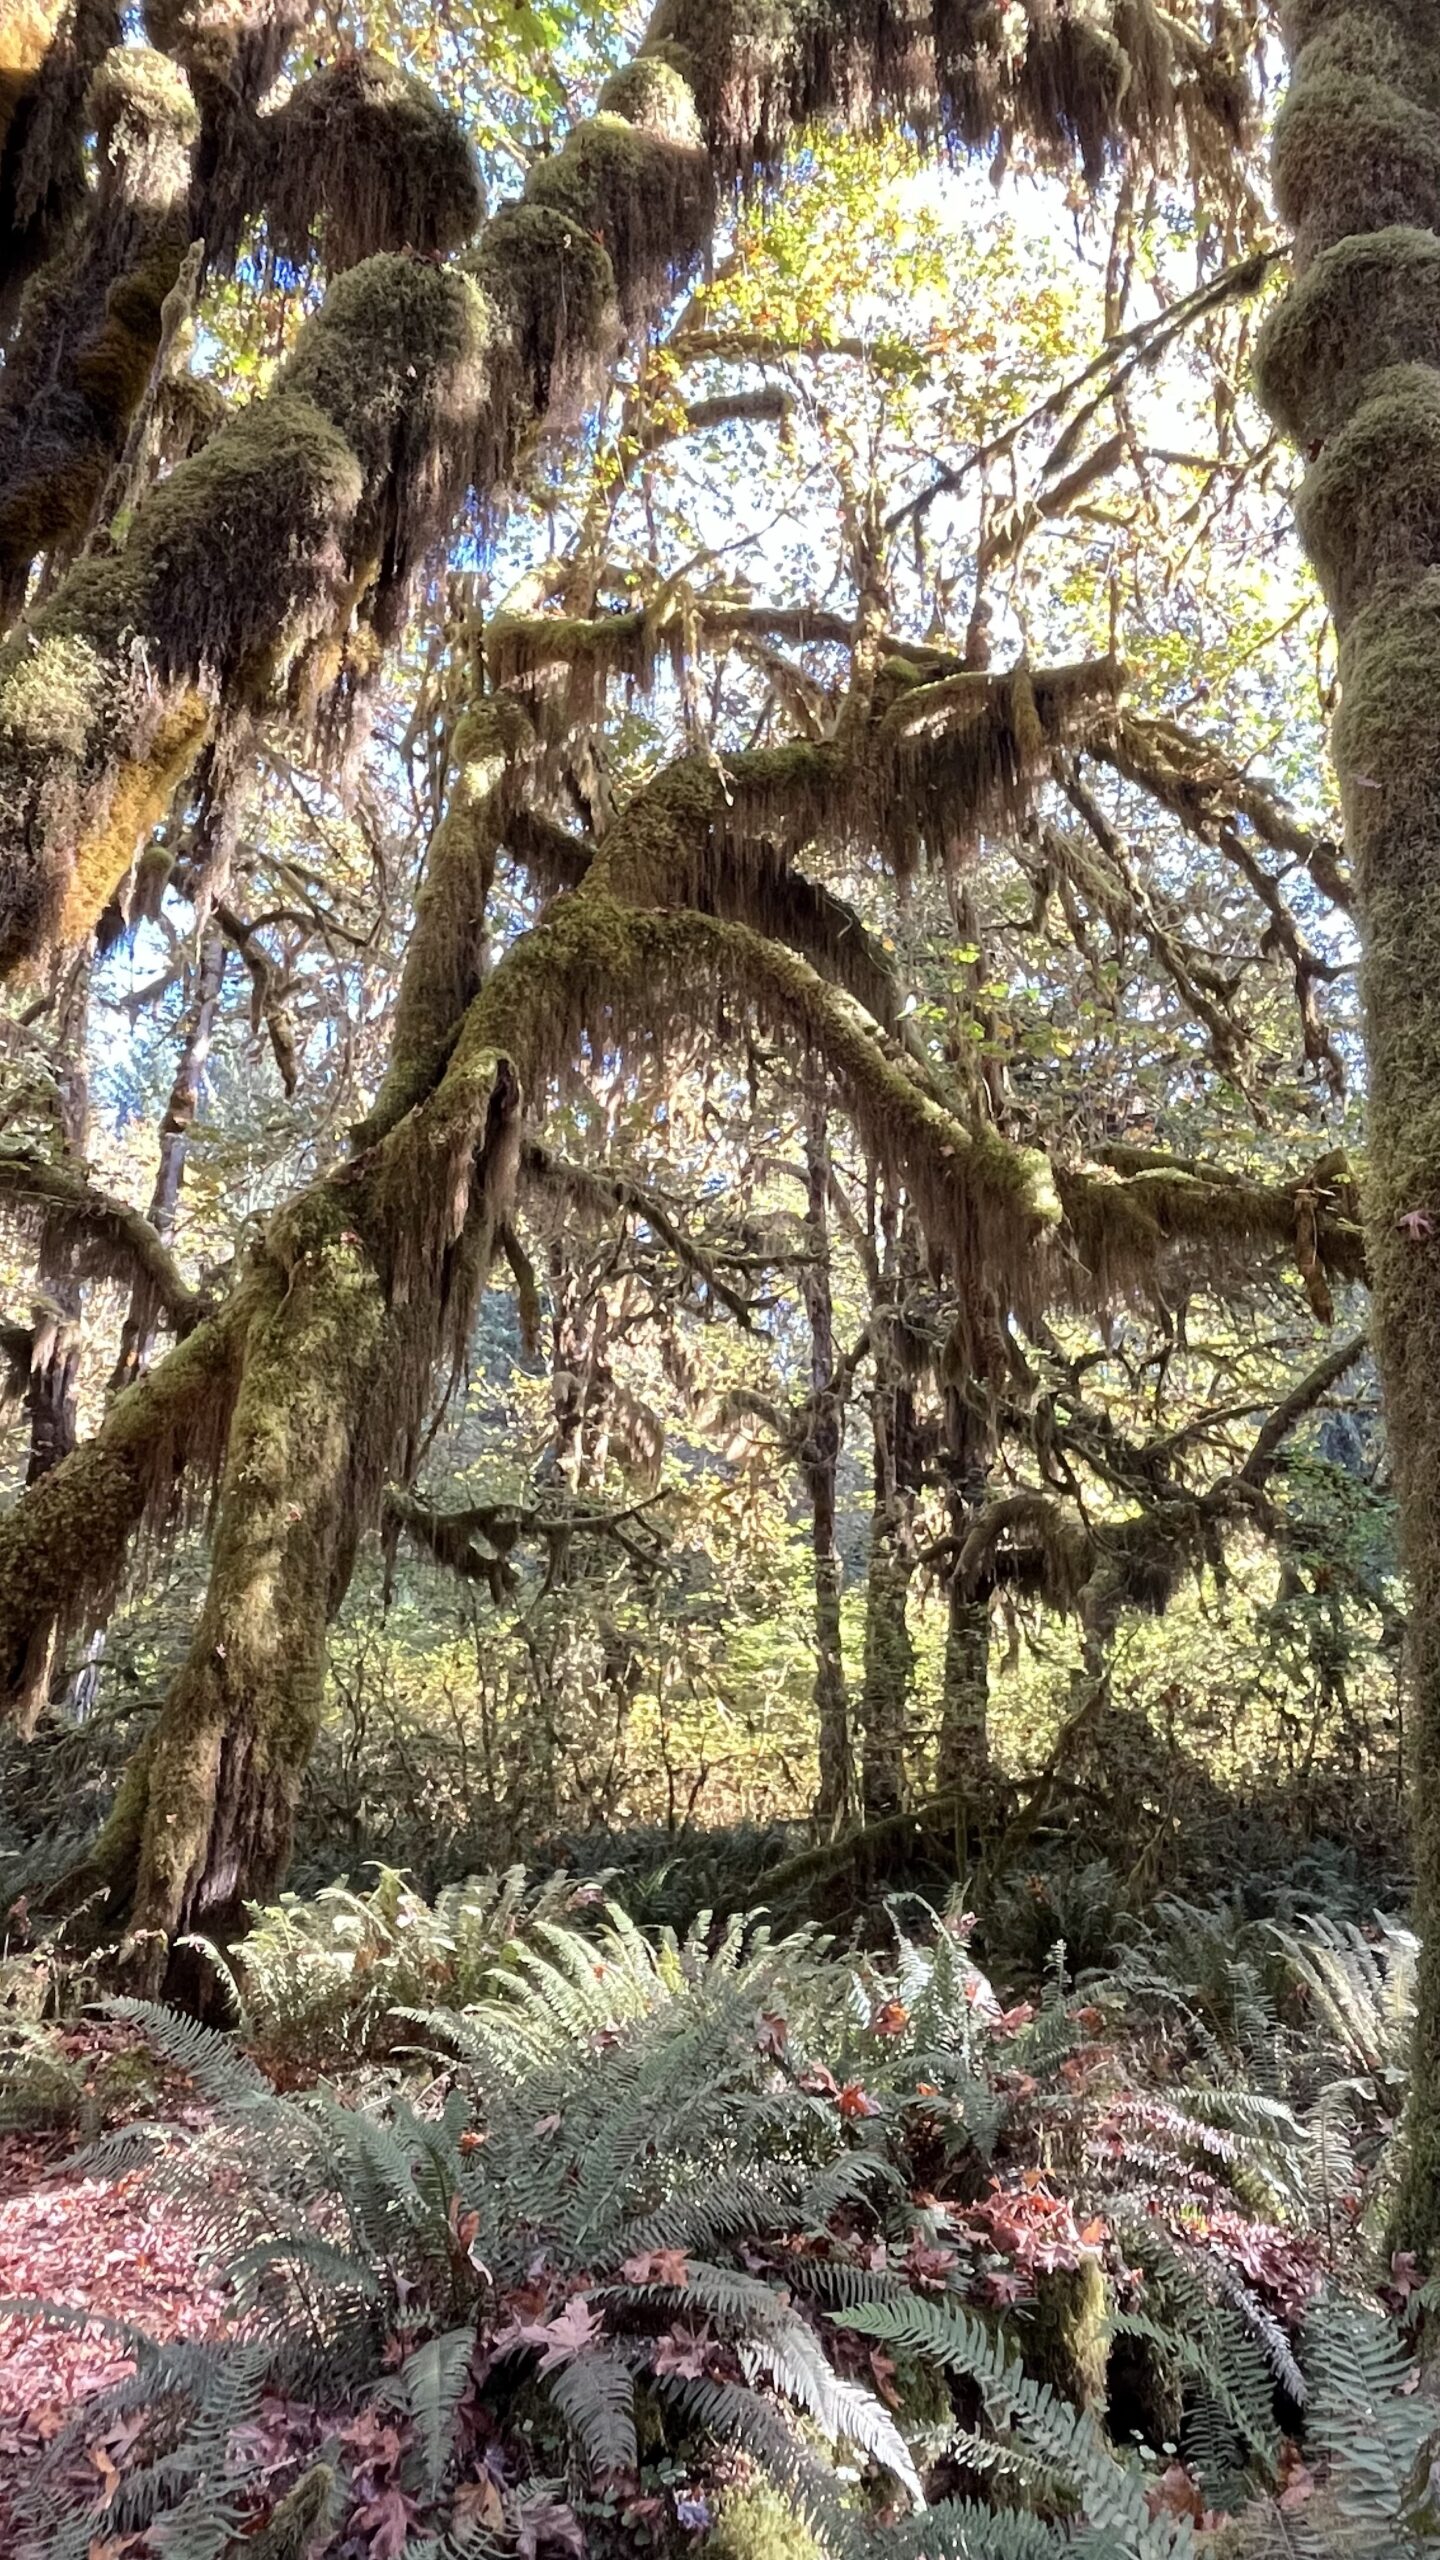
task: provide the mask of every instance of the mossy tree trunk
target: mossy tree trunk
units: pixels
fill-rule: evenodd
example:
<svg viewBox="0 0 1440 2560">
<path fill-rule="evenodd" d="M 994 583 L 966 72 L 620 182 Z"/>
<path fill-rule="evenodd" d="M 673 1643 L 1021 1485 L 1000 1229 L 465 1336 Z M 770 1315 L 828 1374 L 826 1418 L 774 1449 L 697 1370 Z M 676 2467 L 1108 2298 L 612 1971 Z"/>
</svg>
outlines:
<svg viewBox="0 0 1440 2560">
<path fill-rule="evenodd" d="M 944 1457 L 953 1561 L 947 1591 L 947 1612 L 936 1779 L 941 1792 L 968 1791 L 983 1784 L 989 1772 L 988 1710 L 989 1656 L 993 1571 L 987 1564 L 972 1589 L 958 1569 L 965 1542 L 985 1503 L 994 1444 L 973 1382 L 946 1384 Z"/>
<path fill-rule="evenodd" d="M 1432 2265 L 1440 2256 L 1440 683 L 1440 17 L 1431 0 L 1293 0 L 1286 17 L 1294 80 L 1276 129 L 1276 195 L 1296 234 L 1296 278 L 1262 338 L 1258 378 L 1271 413 L 1308 456 L 1297 514 L 1340 632 L 1342 699 L 1333 737 L 1354 871 L 1369 1062 L 1369 1247 L 1375 1327 L 1410 1588 L 1414 1835 L 1424 1947 L 1399 2238 Z"/>
<path fill-rule="evenodd" d="M 82 1288 L 73 1268 L 72 1240 L 63 1218 L 57 1215 L 42 1227 L 38 1258 L 39 1299 L 35 1306 L 26 1401 L 30 1440 L 25 1481 L 32 1485 L 66 1457 L 77 1444 Z M 57 1096 L 60 1148 L 64 1157 L 77 1165 L 84 1162 L 89 1113 L 85 1047 L 91 973 L 89 954 L 82 954 L 67 971 L 58 1009 L 56 1047 L 62 1063 Z"/>
<path fill-rule="evenodd" d="M 896 1213 L 888 1209 L 881 1219 L 885 1237 L 878 1298 L 872 1318 L 874 1494 L 868 1564 L 862 1694 L 861 1811 L 866 1823 L 900 1811 L 906 1798 L 906 1760 L 916 1655 L 908 1624 L 908 1600 L 916 1563 L 915 1512 L 922 1479 L 923 1440 L 913 1379 L 905 1353 L 899 1307 L 908 1256 Z"/>
<path fill-rule="evenodd" d="M 810 1330 L 811 1358 L 810 1396 L 801 1459 L 810 1511 L 816 1657 L 815 1686 L 818 1780 L 813 1820 L 823 1837 L 831 1834 L 846 1820 L 852 1807 L 853 1766 L 842 1639 L 842 1572 L 837 1540 L 837 1496 L 843 1413 L 837 1382 L 829 1251 L 829 1189 L 831 1174 L 828 1113 L 823 1100 L 811 1100 L 806 1115 L 806 1261 L 801 1287 Z"/>
<path fill-rule="evenodd" d="M 267 1245 L 260 1303 L 251 1319 L 220 1491 L 219 1514 L 205 1601 L 187 1661 L 169 1691 L 146 1752 L 143 1824 L 134 1868 L 134 1798 L 123 1801 L 95 1853 L 96 1874 L 134 1887 L 128 1920 L 143 1978 L 162 1977 L 170 1938 L 183 1926 L 225 1933 L 243 1920 L 243 1900 L 274 1888 L 288 1859 L 295 1803 L 321 1713 L 328 1617 L 348 1578 L 355 1511 L 356 1436 L 367 1402 L 381 1391 L 386 1314 L 373 1263 L 335 1200 L 321 1193 Z"/>
<path fill-rule="evenodd" d="M 224 984 L 227 950 L 222 933 L 209 934 L 202 947 L 192 1001 L 176 1071 L 159 1130 L 159 1162 L 148 1210 L 150 1224 L 167 1245 L 173 1238 L 192 1129 L 202 1103 L 207 1067 Z M 112 1393 L 125 1388 L 148 1367 L 153 1349 L 159 1310 L 153 1285 L 141 1276 L 134 1284 L 111 1382 Z"/>
</svg>

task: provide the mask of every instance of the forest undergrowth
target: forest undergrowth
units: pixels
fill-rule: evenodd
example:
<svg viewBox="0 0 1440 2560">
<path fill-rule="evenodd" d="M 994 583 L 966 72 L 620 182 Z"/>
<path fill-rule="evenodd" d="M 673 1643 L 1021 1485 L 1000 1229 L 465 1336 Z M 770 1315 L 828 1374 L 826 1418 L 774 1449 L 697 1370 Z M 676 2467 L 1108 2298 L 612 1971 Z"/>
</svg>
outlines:
<svg viewBox="0 0 1440 2560">
<path fill-rule="evenodd" d="M 756 1915 L 641 1928 L 599 1879 L 474 1878 L 424 1902 L 395 1871 L 268 1907 L 232 1956 L 191 1948 L 223 2026 L 136 2001 L 87 2002 L 90 1983 L 10 1919 L 3 2103 L 13 2200 L 0 2211 L 0 2279 L 11 2293 L 0 2439 L 4 2548 L 23 2560 L 240 2560 L 461 2560 L 459 2556 L 708 2552 L 714 2560 L 808 2560 L 815 2553 L 1033 2560 L 1044 2554 L 1404 2555 L 1434 2536 L 1433 2398 L 1420 2348 L 1430 2292 L 1389 2241 L 1418 1949 L 1407 1929 L 1234 1892 L 1123 1913 L 1113 1873 L 1099 1863 L 1012 1885 L 1033 1906 L 1028 1931 L 998 1893 L 994 1917 L 899 1891 L 875 1903 L 866 1944 Z"/>
</svg>

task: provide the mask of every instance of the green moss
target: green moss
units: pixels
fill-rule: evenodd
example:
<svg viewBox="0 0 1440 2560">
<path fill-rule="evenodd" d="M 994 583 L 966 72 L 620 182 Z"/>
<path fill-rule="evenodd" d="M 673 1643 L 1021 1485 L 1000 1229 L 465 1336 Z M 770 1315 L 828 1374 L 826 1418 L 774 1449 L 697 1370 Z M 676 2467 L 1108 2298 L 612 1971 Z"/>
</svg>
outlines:
<svg viewBox="0 0 1440 2560">
<path fill-rule="evenodd" d="M 598 107 L 600 114 L 619 117 L 661 139 L 691 147 L 700 147 L 703 142 L 692 90 L 682 71 L 662 55 L 646 52 L 636 57 L 608 77 L 599 94 Z"/>
<path fill-rule="evenodd" d="M 1108 2300 L 1104 2272 L 1098 2257 L 1086 2254 L 1074 2270 L 1060 2269 L 1036 2274 L 1034 2304 L 1020 2332 L 1021 2356 L 1027 2371 L 1076 2407 L 1098 2414 L 1105 2404 L 1109 2342 Z"/>
<path fill-rule="evenodd" d="M 1387 590 L 1409 584 L 1440 558 L 1440 372 L 1422 364 L 1396 367 L 1375 378 L 1361 407 L 1326 445 L 1307 475 L 1297 507 L 1299 525 L 1342 634 L 1360 608 Z"/>
<path fill-rule="evenodd" d="M 715 2523 L 703 2546 L 710 2560 L 820 2560 L 820 2547 L 805 2524 L 770 2484 L 759 2481 L 723 2492 L 717 2503 Z"/>
<path fill-rule="evenodd" d="M 1302 448 L 1319 444 L 1335 432 L 1361 403 L 1374 376 L 1410 360 L 1440 365 L 1440 236 L 1415 226 L 1395 226 L 1343 240 L 1323 250 L 1264 324 L 1256 353 L 1256 387 L 1275 421 Z"/>
<path fill-rule="evenodd" d="M 399 436 L 422 446 L 429 430 L 450 422 L 458 432 L 484 397 L 487 355 L 493 335 L 493 314 L 482 291 L 462 269 L 386 253 L 366 260 L 335 281 L 315 319 L 303 334 L 281 380 L 284 393 L 311 401 L 343 436 L 373 482 L 393 458 Z"/>
<path fill-rule="evenodd" d="M 387 1326 L 377 1270 L 355 1222 L 361 1203 L 321 1187 L 276 1221 L 266 1240 L 257 1303 L 246 1332 L 237 1397 L 227 1445 L 209 1582 L 193 1645 L 160 1710 L 147 1766 L 145 1824 L 132 1918 L 138 1938 L 161 1951 L 176 1928 L 191 1920 L 225 1929 L 242 1921 L 242 1897 L 268 1893 L 284 1870 L 297 1793 L 321 1715 L 328 1616 L 347 1579 L 363 1501 L 357 1478 L 370 1412 L 379 1396 Z"/>
<path fill-rule="evenodd" d="M 1281 213 L 1296 229 L 1300 260 L 1352 234 L 1371 233 L 1391 225 L 1431 225 L 1440 221 L 1440 117 L 1384 82 L 1334 70 L 1307 71 L 1295 83 L 1277 121 L 1273 158 L 1276 197 Z"/>
<path fill-rule="evenodd" d="M 490 223 L 469 264 L 505 316 L 517 395 L 533 415 L 563 422 L 590 393 L 618 321 L 613 271 L 604 247 L 583 224 L 540 202 L 528 201 L 503 208 Z"/>
<path fill-rule="evenodd" d="M 652 312 L 667 283 L 690 266 L 714 219 L 710 163 L 695 131 L 674 137 L 641 127 L 616 114 L 601 113 L 574 129 L 557 157 L 537 164 L 527 183 L 528 201 L 557 213 L 600 238 L 609 257 L 623 313 L 635 320 Z"/>
<path fill-rule="evenodd" d="M 1440 66 L 1435 63 L 1432 46 L 1411 41 L 1399 21 L 1399 12 L 1387 13 L 1382 7 L 1360 5 L 1334 10 L 1311 33 L 1303 48 L 1304 79 L 1334 74 L 1353 79 L 1385 82 L 1420 104 L 1440 105 Z M 1300 46 L 1294 48 L 1299 63 Z"/>
<path fill-rule="evenodd" d="M 200 121 L 194 95 L 182 70 L 164 54 L 147 46 L 124 45 L 109 52 L 97 70 L 89 92 L 88 110 L 97 130 L 97 141 L 102 156 L 141 152 L 156 139 L 166 139 L 179 151 L 189 152 L 199 135 Z"/>
<path fill-rule="evenodd" d="M 94 646 L 80 633 L 63 631 L 39 634 L 30 647 L 14 650 L 0 680 L 0 738 L 8 752 L 42 759 L 57 754 L 68 759 L 83 753 L 87 743 L 93 707 L 102 682 L 101 660 Z"/>
<path fill-rule="evenodd" d="M 325 2463 L 316 2463 L 278 2503 L 260 2530 L 245 2537 L 246 2560 L 303 2560 L 330 2511 L 336 2485 L 335 2473 Z"/>
<path fill-rule="evenodd" d="M 211 442 L 156 488 L 138 517 L 126 557 L 147 591 L 145 619 L 158 665 L 166 675 L 210 667 L 229 687 L 250 690 L 258 698 L 303 645 L 330 627 L 343 587 L 348 540 L 365 491 L 361 464 L 347 438 L 318 405 L 287 383 L 272 398 L 237 413 Z M 216 577 L 217 555 L 225 561 L 225 576 Z"/>
<path fill-rule="evenodd" d="M 477 169 L 464 129 L 427 84 L 377 54 L 349 53 L 298 87 L 267 128 L 269 171 L 265 207 L 273 244 L 284 257 L 300 264 L 319 240 L 332 276 L 384 250 L 410 250 L 428 255 L 454 250 L 470 236 L 483 209 Z"/>
</svg>

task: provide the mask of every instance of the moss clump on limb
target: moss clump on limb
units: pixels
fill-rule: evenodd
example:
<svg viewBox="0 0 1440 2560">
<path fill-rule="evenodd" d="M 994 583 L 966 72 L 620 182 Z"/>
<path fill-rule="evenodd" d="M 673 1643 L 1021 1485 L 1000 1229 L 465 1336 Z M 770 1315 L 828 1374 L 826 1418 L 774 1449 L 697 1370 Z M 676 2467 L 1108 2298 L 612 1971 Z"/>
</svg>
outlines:
<svg viewBox="0 0 1440 2560">
<path fill-rule="evenodd" d="M 269 397 L 240 413 L 150 495 L 123 554 L 78 570 L 0 653 L 0 813 L 8 854 L 0 874 L 0 970 L 35 956 L 55 939 L 76 939 L 103 909 L 222 707 L 257 706 L 286 689 L 303 709 L 340 670 L 343 635 L 362 591 L 368 622 L 388 635 L 399 617 L 410 575 L 446 516 L 465 474 L 467 421 L 491 336 L 493 314 L 465 275 L 396 256 L 369 261 L 340 281 Z"/>
<path fill-rule="evenodd" d="M 603 111 L 574 130 L 559 155 L 537 165 L 526 188 L 529 200 L 579 225 L 600 240 L 610 260 L 622 315 L 631 326 L 655 307 L 666 287 L 691 265 L 696 240 L 707 232 L 714 217 L 710 162 L 692 114 L 681 135 L 630 123 L 624 116 Z"/>
<path fill-rule="evenodd" d="M 1440 210 L 1440 17 L 1421 0 L 1296 0 L 1287 24 L 1295 77 L 1276 145 L 1286 208 L 1297 232 L 1297 283 L 1265 329 L 1259 383 L 1273 414 L 1311 455 L 1298 513 L 1341 632 L 1342 699 L 1333 737 L 1353 865 L 1369 1061 L 1368 1241 L 1374 1320 L 1410 1588 L 1415 1853 L 1424 1947 L 1398 2238 L 1432 2264 L 1440 2257 L 1440 1286 L 1434 1261 L 1440 1166 L 1440 710 L 1433 674 L 1440 637 Z"/>
<path fill-rule="evenodd" d="M 299 266 L 311 255 L 318 237 L 327 270 L 334 275 L 383 250 L 406 248 L 429 255 L 454 251 L 471 236 L 483 210 L 475 159 L 463 129 L 426 84 L 378 54 L 349 53 L 302 84 L 261 128 L 265 165 L 258 183 L 274 251 Z"/>
<path fill-rule="evenodd" d="M 186 205 L 191 150 L 199 127 L 194 101 L 184 77 L 167 59 L 142 47 L 122 47 L 104 58 L 90 92 L 100 176 L 92 209 L 77 239 L 30 286 L 0 384 L 0 624 L 19 610 L 35 558 L 44 552 L 57 568 L 79 548 L 147 385 L 160 343 L 164 300 L 176 282 L 188 242 Z"/>
</svg>

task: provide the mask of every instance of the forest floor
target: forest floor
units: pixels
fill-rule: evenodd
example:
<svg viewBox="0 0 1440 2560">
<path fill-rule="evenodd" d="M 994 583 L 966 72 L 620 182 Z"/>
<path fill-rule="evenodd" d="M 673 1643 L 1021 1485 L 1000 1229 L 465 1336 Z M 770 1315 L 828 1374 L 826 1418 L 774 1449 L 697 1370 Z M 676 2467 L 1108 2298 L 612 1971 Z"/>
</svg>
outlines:
<svg viewBox="0 0 1440 2560">
<path fill-rule="evenodd" d="M 160 2342 L 215 2334 L 225 2321 L 222 2299 L 204 2280 L 200 2240 L 174 2199 L 161 2195 L 143 2169 L 113 2177 L 73 2175 L 69 2163 L 84 2146 L 83 2130 L 0 2134 L 0 2297 L 69 2305 L 90 2316 L 90 2325 L 73 2329 L 16 2317 L 0 2321 L 0 2551 L 4 2551 L 6 2510 L 14 2490 L 80 2403 L 106 2390 L 130 2370 L 134 2359 L 105 2323 L 134 2326 Z M 135 2053 L 137 2040 L 112 2027 L 84 2022 L 57 2039 L 84 2099 Z M 85 2457 L 102 2489 L 120 2478 L 126 2447 L 112 2434 L 86 2447 Z"/>
</svg>

